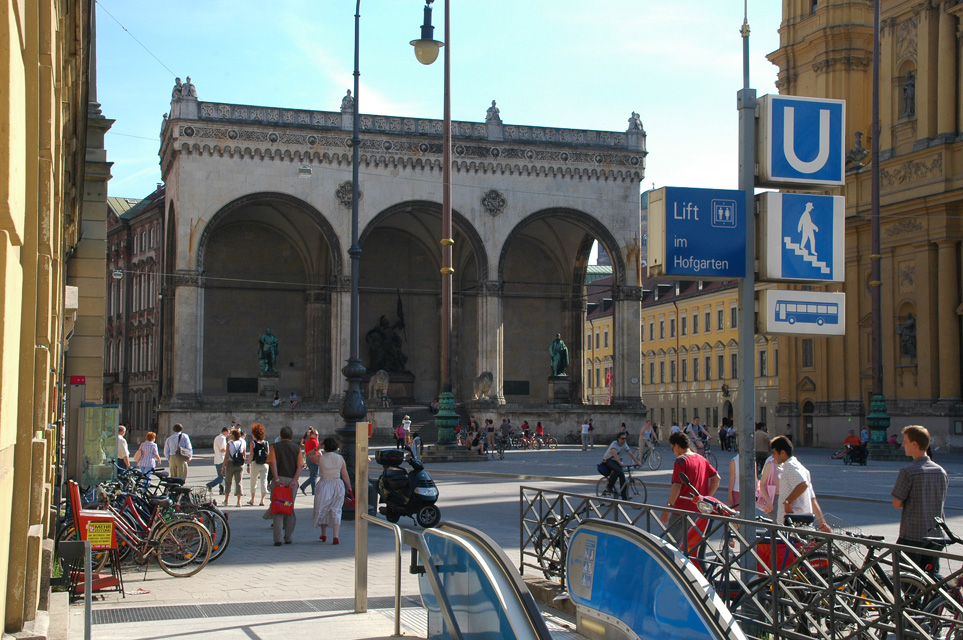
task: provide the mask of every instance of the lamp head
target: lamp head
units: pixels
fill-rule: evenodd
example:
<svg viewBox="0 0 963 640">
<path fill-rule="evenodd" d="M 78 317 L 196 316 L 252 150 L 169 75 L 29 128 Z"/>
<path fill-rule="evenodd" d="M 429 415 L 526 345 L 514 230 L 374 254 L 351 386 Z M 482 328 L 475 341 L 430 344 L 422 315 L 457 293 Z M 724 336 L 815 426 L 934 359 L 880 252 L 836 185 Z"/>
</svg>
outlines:
<svg viewBox="0 0 963 640">
<path fill-rule="evenodd" d="M 421 27 L 421 38 L 410 42 L 414 48 L 416 57 L 421 64 L 426 65 L 430 65 L 437 59 L 439 49 L 445 44 L 441 42 L 434 40 L 433 35 L 434 28 L 431 23 L 431 4 L 434 0 L 426 0 L 426 5 L 424 8 L 424 23 Z"/>
</svg>

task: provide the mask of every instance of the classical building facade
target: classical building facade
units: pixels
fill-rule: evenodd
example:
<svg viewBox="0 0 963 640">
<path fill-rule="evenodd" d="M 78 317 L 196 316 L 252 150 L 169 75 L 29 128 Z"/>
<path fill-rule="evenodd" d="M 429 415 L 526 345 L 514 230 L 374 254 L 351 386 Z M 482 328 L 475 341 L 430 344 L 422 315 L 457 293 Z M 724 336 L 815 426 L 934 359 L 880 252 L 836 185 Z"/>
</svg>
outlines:
<svg viewBox="0 0 963 640">
<path fill-rule="evenodd" d="M 733 419 L 740 389 L 737 364 L 739 351 L 737 302 L 738 290 L 736 282 L 716 282 L 647 280 L 644 289 L 642 319 L 642 377 L 643 399 L 649 411 L 649 418 L 659 425 L 685 424 L 698 416 L 709 427 L 718 428 L 723 418 Z M 777 338 L 757 335 L 754 352 L 756 421 L 770 423 L 777 401 L 779 357 Z"/>
<path fill-rule="evenodd" d="M 103 258 L 91 280 L 85 279 L 83 259 L 98 259 L 83 242 L 85 236 L 103 241 L 104 234 L 85 216 L 85 203 L 101 197 L 108 169 L 100 153 L 103 133 L 110 124 L 100 113 L 91 67 L 92 1 L 35 3 L 6 0 L 0 4 L 4 27 L 0 33 L 0 82 L 5 96 L 0 105 L 0 219 L 0 325 L 3 339 L 0 354 L 0 590 L 0 608 L 5 632 L 33 637 L 45 631 L 56 512 L 57 474 L 53 464 L 65 433 L 63 406 L 66 370 L 88 371 L 100 385 L 102 343 L 85 344 L 84 337 L 102 331 Z M 69 345 L 76 359 L 67 362 L 67 339 L 72 333 L 75 341 Z M 87 303 L 101 295 L 94 312 Z M 91 395 L 100 398 L 100 388 Z"/>
<path fill-rule="evenodd" d="M 784 375 L 780 381 L 778 414 L 812 420 L 815 444 L 837 444 L 851 425 L 866 418 L 871 390 L 871 162 L 880 163 L 881 272 L 883 389 L 894 432 L 907 424 L 923 423 L 935 434 L 938 443 L 963 447 L 963 406 L 961 402 L 961 215 L 963 211 L 963 116 L 960 23 L 963 5 L 955 0 L 881 0 L 880 157 L 869 157 L 872 111 L 873 2 L 869 0 L 785 0 L 779 49 L 768 56 L 779 68 L 779 93 L 846 100 L 847 144 L 852 146 L 846 187 L 835 192 L 846 197 L 846 336 L 841 338 L 783 340 Z"/>
<path fill-rule="evenodd" d="M 134 441 L 140 440 L 146 431 L 157 431 L 157 403 L 159 399 L 161 306 L 160 285 L 163 243 L 165 192 L 163 185 L 158 187 L 155 191 L 129 208 L 118 212 L 130 200 L 113 198 L 108 199 L 107 268 L 106 330 L 104 360 L 104 402 L 118 405 L 122 421 L 127 424 Z"/>
<path fill-rule="evenodd" d="M 303 399 L 298 409 L 315 409 L 325 428 L 334 427 L 345 384 L 341 371 L 349 350 L 351 162 L 350 133 L 355 115 L 350 99 L 336 113 L 201 101 L 191 82 L 177 87 L 162 130 L 161 165 L 166 186 L 160 427 L 189 418 L 196 430 L 215 432 L 228 416 L 252 412 L 264 402 L 257 358 L 258 338 L 269 326 L 280 341 L 275 384 L 285 398 L 292 391 Z M 644 173 L 646 135 L 635 117 L 627 130 L 611 132 L 508 125 L 498 120 L 453 123 L 454 328 L 452 345 L 454 390 L 457 402 L 470 401 L 473 377 L 491 370 L 498 406 L 538 406 L 550 401 L 548 347 L 557 332 L 568 343 L 572 363 L 582 362 L 586 271 L 592 244 L 598 241 L 612 262 L 613 349 L 626 355 L 614 363 L 613 403 L 640 410 L 639 363 L 640 264 L 639 187 Z M 380 343 L 390 342 L 411 400 L 428 403 L 440 391 L 440 263 L 442 128 L 441 121 L 361 114 L 360 321 L 362 362 L 370 368 Z M 571 366 L 572 405 L 583 403 L 583 366 Z"/>
<path fill-rule="evenodd" d="M 585 371 L 584 382 L 585 386 L 584 399 L 588 404 L 609 404 L 611 400 L 611 389 L 614 382 L 613 374 L 615 355 L 614 344 L 613 301 L 611 297 L 611 275 L 589 281 L 586 286 L 587 294 L 587 305 L 585 325 L 584 362 Z"/>
</svg>

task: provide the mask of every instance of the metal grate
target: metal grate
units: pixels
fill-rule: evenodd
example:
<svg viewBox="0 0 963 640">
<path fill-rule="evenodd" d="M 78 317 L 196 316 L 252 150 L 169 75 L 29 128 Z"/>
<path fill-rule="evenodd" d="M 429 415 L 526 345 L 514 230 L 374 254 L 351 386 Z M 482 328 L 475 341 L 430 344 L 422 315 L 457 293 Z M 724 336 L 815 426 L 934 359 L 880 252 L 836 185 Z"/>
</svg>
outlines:
<svg viewBox="0 0 963 640">
<path fill-rule="evenodd" d="M 265 615 L 275 615 L 354 610 L 354 598 L 331 598 L 327 599 L 194 605 L 178 605 L 154 607 L 137 607 L 96 610 L 92 612 L 92 624 L 115 624 L 135 622 Z M 394 609 L 394 596 L 368 597 L 368 609 Z M 422 607 L 420 599 L 410 596 L 402 597 L 402 607 Z"/>
</svg>

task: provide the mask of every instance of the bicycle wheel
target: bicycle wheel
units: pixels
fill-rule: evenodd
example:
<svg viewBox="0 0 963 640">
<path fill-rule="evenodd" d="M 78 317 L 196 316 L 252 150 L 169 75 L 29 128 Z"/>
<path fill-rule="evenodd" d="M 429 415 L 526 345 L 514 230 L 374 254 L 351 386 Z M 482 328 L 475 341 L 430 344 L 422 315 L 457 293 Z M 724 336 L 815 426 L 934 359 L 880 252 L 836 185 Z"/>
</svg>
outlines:
<svg viewBox="0 0 963 640">
<path fill-rule="evenodd" d="M 553 437 L 547 437 L 545 440 L 545 446 L 551 449 L 556 449 L 558 445 L 558 441 Z"/>
<path fill-rule="evenodd" d="M 632 476 L 628 481 L 627 493 L 629 500 L 645 503 L 647 499 L 647 488 L 643 481 Z"/>
<path fill-rule="evenodd" d="M 599 497 L 611 497 L 611 493 L 607 491 L 608 481 L 608 477 L 603 477 L 599 479 L 596 485 L 596 495 Z"/>
<path fill-rule="evenodd" d="M 716 456 L 711 452 L 706 452 L 705 456 L 708 461 L 713 468 L 718 469 L 718 462 Z"/>
<path fill-rule="evenodd" d="M 211 554 L 212 544 L 210 534 L 204 526 L 196 522 L 187 520 L 178 520 L 167 526 L 160 534 L 155 547 L 158 563 L 165 572 L 175 577 L 188 577 L 194 575 L 206 566 Z"/>
<path fill-rule="evenodd" d="M 924 610 L 927 617 L 923 620 L 921 625 L 931 639 L 938 640 L 963 640 L 963 614 L 959 613 L 960 604 L 951 601 L 943 597 L 938 597 L 931 601 Z"/>
<path fill-rule="evenodd" d="M 498 460 L 503 460 L 505 453 L 505 442 L 502 440 L 498 440 L 496 447 L 496 452 Z"/>
<path fill-rule="evenodd" d="M 227 547 L 231 538 L 230 526 L 225 516 L 221 513 L 212 509 L 199 509 L 197 515 L 202 525 L 207 529 L 211 536 L 213 545 L 209 562 L 213 561 L 219 557 Z"/>
<path fill-rule="evenodd" d="M 547 579 L 558 578 L 562 578 L 564 573 L 566 550 L 564 541 L 560 539 L 561 532 L 556 532 L 554 536 L 550 537 L 540 533 L 536 539 L 534 544 L 538 559 L 544 575 Z"/>
<path fill-rule="evenodd" d="M 648 466 L 651 470 L 656 470 L 660 468 L 662 460 L 662 454 L 658 450 L 653 448 L 650 451 L 647 462 Z"/>
</svg>

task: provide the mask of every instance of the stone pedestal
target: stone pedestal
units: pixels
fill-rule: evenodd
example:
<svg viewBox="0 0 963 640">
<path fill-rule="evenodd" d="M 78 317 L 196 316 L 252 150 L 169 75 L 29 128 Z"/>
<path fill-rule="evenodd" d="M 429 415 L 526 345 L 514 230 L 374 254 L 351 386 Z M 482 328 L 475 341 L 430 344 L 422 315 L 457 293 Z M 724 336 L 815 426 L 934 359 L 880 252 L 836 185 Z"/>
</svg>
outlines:
<svg viewBox="0 0 963 640">
<path fill-rule="evenodd" d="M 549 376 L 548 379 L 548 402 L 552 404 L 570 404 L 570 389 L 571 379 L 567 376 Z"/>
<path fill-rule="evenodd" d="M 261 373 L 258 378 L 258 397 L 261 398 L 265 397 L 269 398 L 273 398 L 274 394 L 280 389 L 279 380 L 279 374 L 276 373 L 272 374 Z"/>
<path fill-rule="evenodd" d="M 388 396 L 395 404 L 412 404 L 415 402 L 414 395 L 414 384 L 415 378 L 414 374 L 407 372 L 389 372 L 389 381 Z"/>
</svg>

